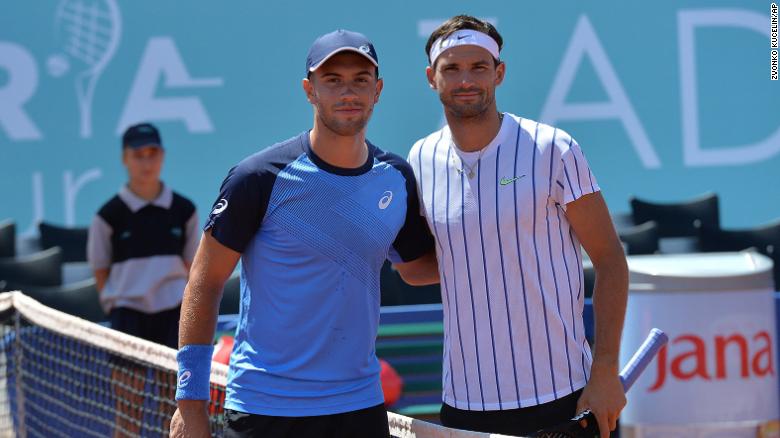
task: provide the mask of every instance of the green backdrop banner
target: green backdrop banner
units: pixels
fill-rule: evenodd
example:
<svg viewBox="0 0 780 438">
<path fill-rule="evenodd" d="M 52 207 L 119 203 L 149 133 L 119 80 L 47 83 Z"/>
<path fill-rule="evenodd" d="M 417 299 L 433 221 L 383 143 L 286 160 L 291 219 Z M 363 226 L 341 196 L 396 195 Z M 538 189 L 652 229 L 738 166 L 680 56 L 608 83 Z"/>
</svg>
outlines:
<svg viewBox="0 0 780 438">
<path fill-rule="evenodd" d="M 642 2 L 612 0 L 596 2 L 443 1 L 370 3 L 350 1 L 324 3 L 260 2 L 69 0 L 5 0 L 0 25 L 0 218 L 14 218 L 21 233 L 31 233 L 41 219 L 65 225 L 87 225 L 97 208 L 125 182 L 118 138 L 126 125 L 146 119 L 159 125 L 167 151 L 163 180 L 195 201 L 204 219 L 229 167 L 249 154 L 311 127 L 312 114 L 301 87 L 308 47 L 317 36 L 340 27 L 363 32 L 375 42 L 386 86 L 369 127 L 369 138 L 379 146 L 405 156 L 414 141 L 440 126 L 443 117 L 438 99 L 426 83 L 424 44 L 432 29 L 451 15 L 467 13 L 493 21 L 503 35 L 507 77 L 498 94 L 499 109 L 557 125 L 572 133 L 585 151 L 613 212 L 627 211 L 630 195 L 661 201 L 682 200 L 711 190 L 720 194 L 724 226 L 754 226 L 780 217 L 780 198 L 776 188 L 780 169 L 780 84 L 771 77 L 771 2 L 756 1 L 710 1 Z"/>
</svg>

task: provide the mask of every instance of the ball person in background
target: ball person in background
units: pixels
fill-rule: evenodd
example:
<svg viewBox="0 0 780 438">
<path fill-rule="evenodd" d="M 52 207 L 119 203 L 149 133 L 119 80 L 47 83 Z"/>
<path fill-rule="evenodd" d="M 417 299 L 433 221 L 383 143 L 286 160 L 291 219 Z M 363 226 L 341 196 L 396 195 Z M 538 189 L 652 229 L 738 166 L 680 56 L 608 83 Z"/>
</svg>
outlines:
<svg viewBox="0 0 780 438">
<path fill-rule="evenodd" d="M 178 346 L 178 326 L 183 292 L 201 233 L 198 227 L 196 209 L 192 202 L 170 189 L 160 178 L 165 153 L 158 129 L 148 122 L 127 127 L 122 138 L 122 161 L 127 170 L 128 181 L 117 194 L 102 206 L 93 220 L 88 232 L 87 255 L 95 277 L 101 305 L 108 314 L 113 329 L 173 348 Z M 117 436 L 121 433 L 133 435 L 139 433 L 143 417 L 142 404 L 144 385 L 143 370 L 131 360 L 112 356 L 112 395 L 115 399 Z M 171 411 L 160 412 L 164 418 L 170 418 Z M 168 405 L 160 404 L 161 409 L 166 410 Z M 160 397 L 171 397 L 169 393 Z"/>
<path fill-rule="evenodd" d="M 122 136 L 122 161 L 128 172 L 128 181 L 119 192 L 101 207 L 89 228 L 87 249 L 88 259 L 94 273 L 102 307 L 108 313 L 112 328 L 136 336 L 174 348 L 177 347 L 179 313 L 184 289 L 201 233 L 199 229 L 195 206 L 191 201 L 175 192 L 161 181 L 160 177 L 165 154 L 158 129 L 148 122 L 128 127 Z"/>
</svg>

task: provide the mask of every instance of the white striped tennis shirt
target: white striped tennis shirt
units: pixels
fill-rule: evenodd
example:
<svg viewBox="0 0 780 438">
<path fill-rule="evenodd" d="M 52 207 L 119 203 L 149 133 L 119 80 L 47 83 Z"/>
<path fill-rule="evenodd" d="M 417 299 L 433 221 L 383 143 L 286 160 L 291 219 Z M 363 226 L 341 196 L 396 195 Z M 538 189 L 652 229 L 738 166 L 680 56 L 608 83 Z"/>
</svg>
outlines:
<svg viewBox="0 0 780 438">
<path fill-rule="evenodd" d="M 473 410 L 496 410 L 532 406 L 565 396 L 583 387 L 590 373 L 590 349 L 585 337 L 582 316 L 584 302 L 580 244 L 565 216 L 566 204 L 599 188 L 577 143 L 565 131 L 504 112 L 500 131 L 494 140 L 480 152 L 462 152 L 454 145 L 448 126 L 416 142 L 408 157 L 416 176 L 423 212 L 436 239 L 444 312 L 445 342 L 443 366 L 443 400 L 455 408 Z"/>
</svg>

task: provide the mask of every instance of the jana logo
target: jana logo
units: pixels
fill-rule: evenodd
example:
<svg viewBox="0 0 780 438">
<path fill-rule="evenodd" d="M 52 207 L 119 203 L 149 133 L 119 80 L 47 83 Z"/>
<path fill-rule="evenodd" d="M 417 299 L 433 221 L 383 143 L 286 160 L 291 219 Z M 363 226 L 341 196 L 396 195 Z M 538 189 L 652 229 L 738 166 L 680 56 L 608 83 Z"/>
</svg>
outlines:
<svg viewBox="0 0 780 438">
<path fill-rule="evenodd" d="M 689 381 L 745 381 L 770 378 L 775 375 L 775 354 L 773 350 L 775 343 L 769 331 L 763 330 L 754 333 L 744 333 L 736 332 L 723 335 L 701 336 L 691 333 L 683 333 L 670 340 L 669 344 L 660 350 L 656 360 L 657 369 L 655 382 L 648 388 L 648 392 L 654 392 L 663 388 L 668 380 L 676 381 L 676 385 Z"/>
<path fill-rule="evenodd" d="M 48 71 L 54 77 L 61 77 L 72 68 L 76 69 L 75 87 L 80 113 L 80 133 L 82 138 L 91 137 L 91 107 L 96 86 L 101 74 L 113 57 L 119 44 L 122 26 L 120 12 L 114 0 L 66 0 L 61 2 L 56 12 L 55 23 L 58 47 L 62 51 L 49 57 L 47 64 Z"/>
</svg>

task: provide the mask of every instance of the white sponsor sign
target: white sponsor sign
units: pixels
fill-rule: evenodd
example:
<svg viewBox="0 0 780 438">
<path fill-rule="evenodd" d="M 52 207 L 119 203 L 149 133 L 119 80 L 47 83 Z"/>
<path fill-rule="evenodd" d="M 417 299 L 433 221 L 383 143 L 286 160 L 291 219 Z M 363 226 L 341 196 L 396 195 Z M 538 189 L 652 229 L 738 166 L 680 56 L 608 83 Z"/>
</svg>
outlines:
<svg viewBox="0 0 780 438">
<path fill-rule="evenodd" d="M 767 290 L 700 292 L 634 292 L 630 294 L 623 340 L 621 361 L 625 362 L 650 328 L 659 326 L 669 335 L 670 341 L 628 394 L 628 404 L 621 417 L 621 422 L 628 425 L 686 425 L 743 422 L 755 424 L 778 418 L 778 389 L 776 355 L 776 328 L 773 292 Z"/>
</svg>

